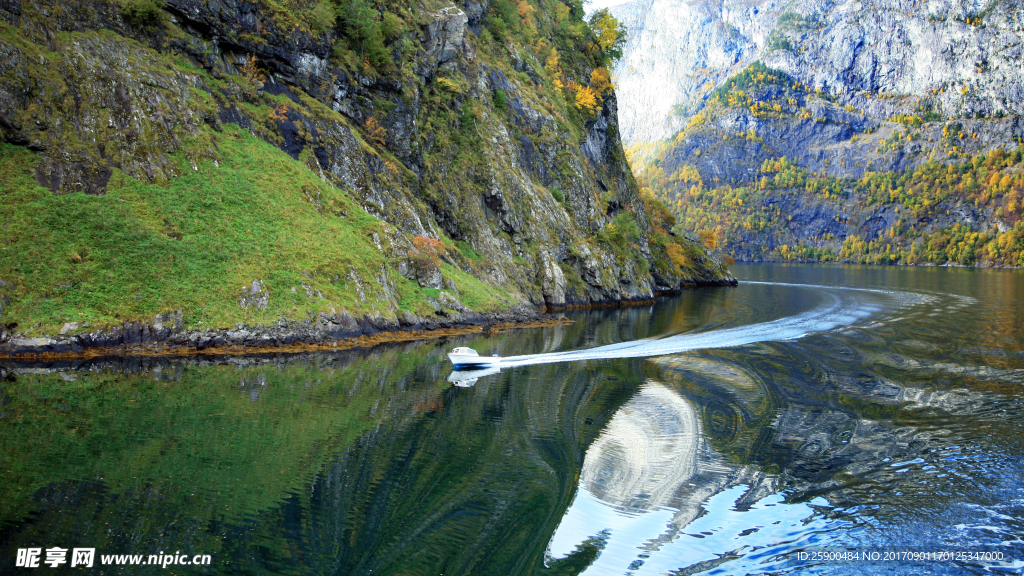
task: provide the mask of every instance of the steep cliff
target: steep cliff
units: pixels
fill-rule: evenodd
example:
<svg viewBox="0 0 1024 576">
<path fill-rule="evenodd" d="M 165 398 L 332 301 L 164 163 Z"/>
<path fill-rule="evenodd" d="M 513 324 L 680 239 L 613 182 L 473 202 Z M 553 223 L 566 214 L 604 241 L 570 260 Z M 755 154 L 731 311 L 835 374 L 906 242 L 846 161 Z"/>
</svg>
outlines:
<svg viewBox="0 0 1024 576">
<path fill-rule="evenodd" d="M 675 0 L 638 0 L 612 7 L 611 12 L 627 26 L 629 34 L 622 58 L 614 69 L 616 88 L 623 110 L 620 130 L 627 145 L 655 142 L 670 137 L 686 125 L 685 117 L 700 109 L 706 94 L 756 59 L 758 40 L 763 43 L 772 22 L 770 9 L 760 4 L 776 4 L 726 1 L 718 3 Z"/>
<path fill-rule="evenodd" d="M 679 9 L 680 18 L 692 24 L 680 37 L 693 44 L 689 64 L 669 50 L 632 52 L 629 44 L 617 74 L 623 102 L 632 102 L 646 75 L 635 78 L 621 68 L 638 57 L 685 63 L 672 100 L 672 138 L 652 143 L 667 133 L 624 121 L 623 133 L 633 140 L 636 167 L 645 170 L 641 181 L 670 203 L 683 225 L 713 234 L 728 254 L 745 259 L 1020 265 L 1024 229 L 1018 224 L 1021 193 L 1018 146 L 1024 134 L 1021 103 L 1024 71 L 1019 64 L 1024 33 L 1020 2 L 830 2 L 699 5 Z M 643 25 L 635 31 L 637 45 L 667 38 L 659 26 Z M 640 4 L 616 8 L 620 15 Z"/>
<path fill-rule="evenodd" d="M 246 344 L 350 336 L 378 329 L 452 324 L 534 307 L 641 299 L 688 283 L 729 281 L 725 268 L 699 246 L 665 231 L 673 224 L 657 200 L 641 198 L 619 143 L 615 94 L 593 74 L 607 61 L 577 6 L 554 1 L 479 4 L 331 1 L 147 0 L 32 2 L 9 0 L 0 4 L 0 132 L 0 171 L 4 172 L 0 288 L 6 347 L 69 348 L 183 338 L 184 331 L 236 326 L 227 341 Z M 62 339 L 26 339 L 62 331 Z M 578 96 L 585 92 L 597 99 L 590 105 Z"/>
<path fill-rule="evenodd" d="M 612 8 L 612 12 L 631 28 L 623 58 L 614 69 L 622 108 L 638 111 L 622 118 L 622 132 L 627 144 L 656 141 L 674 135 L 724 81 L 759 60 L 814 89 L 820 89 L 880 120 L 915 110 L 922 97 L 946 118 L 1021 114 L 1024 73 L 1019 64 L 1022 37 L 1021 4 L 1017 1 L 932 0 L 920 2 L 892 0 L 832 0 L 688 2 L 672 0 L 636 0 Z"/>
</svg>

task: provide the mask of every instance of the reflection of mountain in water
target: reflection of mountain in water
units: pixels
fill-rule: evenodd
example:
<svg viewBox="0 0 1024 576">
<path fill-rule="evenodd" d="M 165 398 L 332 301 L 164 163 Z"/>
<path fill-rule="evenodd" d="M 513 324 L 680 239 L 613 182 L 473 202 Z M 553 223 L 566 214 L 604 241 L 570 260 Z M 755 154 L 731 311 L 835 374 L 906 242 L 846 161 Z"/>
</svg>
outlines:
<svg viewBox="0 0 1024 576">
<path fill-rule="evenodd" d="M 80 544 L 111 542 L 108 534 L 165 549 L 213 550 L 231 561 L 222 570 L 283 574 L 528 574 L 541 564 L 548 539 L 571 500 L 587 448 L 643 381 L 639 360 L 607 363 L 599 369 L 569 364 L 531 366 L 479 378 L 469 390 L 451 385 L 445 350 L 460 344 L 504 355 L 597 346 L 708 325 L 713 314 L 727 309 L 728 290 L 705 289 L 650 307 L 572 313 L 577 323 L 541 329 L 327 353 L 251 357 L 153 358 L 106 358 L 75 362 L 12 362 L 0 366 L 0 412 L 25 414 L 34 426 L 3 427 L 13 420 L 0 419 L 1 444 L 27 447 L 22 462 L 40 481 L 22 490 L 34 497 L 9 498 L 35 515 L 0 539 L 0 554 L 45 538 Z M 93 389 L 89 396 L 62 397 L 79 385 Z M 90 519 L 87 526 L 61 524 L 68 518 Z M 138 518 L 152 520 L 152 529 L 134 527 Z M 96 450 L 106 455 L 99 463 L 88 457 Z M 146 455 L 161 453 L 157 468 Z M 102 474 L 106 484 L 91 480 Z"/>
<path fill-rule="evenodd" d="M 1020 500 L 1019 482 L 1019 467 L 1005 451 L 1015 452 L 1023 404 L 1006 395 L 1019 372 L 958 364 L 907 360 L 892 352 L 892 343 L 909 341 L 901 323 L 871 332 L 856 330 L 789 343 L 766 343 L 751 349 L 664 357 L 647 364 L 646 374 L 679 391 L 694 407 L 707 444 L 734 466 L 760 469 L 773 477 L 733 502 L 715 497 L 701 504 L 708 513 L 684 528 L 685 533 L 697 532 L 699 525 L 721 526 L 704 520 L 734 511 L 754 512 L 765 495 L 781 491 L 785 502 L 794 504 L 825 495 L 826 515 L 848 526 L 823 540 L 834 545 L 874 545 L 891 542 L 897 526 L 903 546 L 952 546 L 968 542 L 975 547 L 1018 541 Z M 750 514 L 739 522 L 759 531 L 746 538 L 721 539 L 716 548 L 708 543 L 719 533 L 700 542 L 704 550 L 716 554 L 732 553 L 743 545 L 768 545 L 766 529 Z M 818 539 L 835 525 L 827 522 L 813 522 L 791 532 L 790 538 Z M 794 554 L 799 548 L 793 545 L 779 551 L 782 556 Z M 742 561 L 736 560 L 729 568 L 743 574 Z M 969 496 L 976 503 L 964 505 Z"/>
<path fill-rule="evenodd" d="M 891 542 L 892 532 L 875 526 L 908 527 L 898 541 L 910 546 L 971 542 L 976 547 L 1017 540 L 1019 504 L 1006 504 L 1022 491 L 1000 479 L 1019 478 L 1018 470 L 999 445 L 1017 434 L 1023 404 L 1010 395 L 1024 370 L 1018 361 L 1004 361 L 1000 368 L 978 363 L 970 356 L 941 351 L 924 358 L 922 318 L 931 311 L 911 309 L 903 318 L 840 330 L 792 342 L 764 342 L 739 348 L 663 356 L 644 363 L 646 383 L 611 419 L 586 452 L 576 496 L 548 544 L 547 563 L 555 572 L 589 549 L 586 574 L 690 574 L 718 568 L 731 573 L 774 571 L 794 565 L 796 552 L 810 544 L 869 545 Z M 963 505 L 964 495 L 977 493 L 984 484 L 979 504 Z M 928 321 L 929 338 L 936 341 L 945 330 Z M 940 306 L 950 300 L 936 297 L 933 303 Z"/>
</svg>

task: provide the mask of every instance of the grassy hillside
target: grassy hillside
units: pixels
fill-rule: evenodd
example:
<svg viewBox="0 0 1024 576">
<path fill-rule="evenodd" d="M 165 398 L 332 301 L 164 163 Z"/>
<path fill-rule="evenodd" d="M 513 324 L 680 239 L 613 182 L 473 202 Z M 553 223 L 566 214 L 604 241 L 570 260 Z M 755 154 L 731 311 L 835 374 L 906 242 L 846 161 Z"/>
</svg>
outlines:
<svg viewBox="0 0 1024 576">
<path fill-rule="evenodd" d="M 550 0 L 495 1 L 486 9 L 435 2 L 298 2 L 266 0 L 255 4 L 130 0 L 95 4 L 76 0 L 0 6 L 0 173 L 3 177 L 0 217 L 0 312 L 8 334 L 51 335 L 72 321 L 71 333 L 139 321 L 181 309 L 185 330 L 313 320 L 321 313 L 371 318 L 391 326 L 413 318 L 449 318 L 534 305 L 581 304 L 643 298 L 688 282 L 724 280 L 728 273 L 700 246 L 668 233 L 656 202 L 641 199 L 617 137 L 614 93 L 606 71 L 623 33 L 612 19 L 584 21 L 581 5 Z"/>
<path fill-rule="evenodd" d="M 391 264 L 373 238 L 385 238 L 386 223 L 366 213 L 345 191 L 318 180 L 305 166 L 278 149 L 229 124 L 215 139 L 220 159 L 200 162 L 193 171 L 185 158 L 175 158 L 182 173 L 166 186 L 145 183 L 115 171 L 103 196 L 76 194 L 56 196 L 31 180 L 36 155 L 9 144 L 0 149 L 0 173 L 9 187 L 0 215 L 7 224 L 0 259 L 3 280 L 18 291 L 5 313 L 33 332 L 52 333 L 71 320 L 100 326 L 135 318 L 146 318 L 177 309 L 187 310 L 186 324 L 198 327 L 271 322 L 280 317 L 302 317 L 335 308 L 370 313 L 380 295 L 366 292 L 354 278 L 372 277 Z M 455 278 L 465 303 L 483 312 L 498 307 L 500 294 L 445 264 L 441 265 Z M 422 296 L 438 295 L 395 273 L 388 277 L 402 308 L 418 314 L 433 313 Z M 271 286 L 267 309 L 238 307 L 238 295 L 257 277 Z"/>
</svg>

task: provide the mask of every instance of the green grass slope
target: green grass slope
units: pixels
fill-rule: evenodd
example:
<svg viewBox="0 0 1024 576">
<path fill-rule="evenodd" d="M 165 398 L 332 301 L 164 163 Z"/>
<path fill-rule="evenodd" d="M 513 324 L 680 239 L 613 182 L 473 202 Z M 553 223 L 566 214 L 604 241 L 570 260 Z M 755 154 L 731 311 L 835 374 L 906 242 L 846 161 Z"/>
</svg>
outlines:
<svg viewBox="0 0 1024 576">
<path fill-rule="evenodd" d="M 0 176 L 5 184 L 2 191 L 3 244 L 0 248 L 0 277 L 6 284 L 1 289 L 10 302 L 3 312 L 29 333 L 54 333 L 69 320 L 99 326 L 146 318 L 178 309 L 184 310 L 186 327 L 220 327 L 236 323 L 259 324 L 343 309 L 356 313 L 374 311 L 373 295 L 352 279 L 377 276 L 391 264 L 373 237 L 383 238 L 388 224 L 366 213 L 345 191 L 321 181 L 301 163 L 275 147 L 230 124 L 213 137 L 221 160 L 200 162 L 194 170 L 183 157 L 176 158 L 182 174 L 167 185 L 147 184 L 115 171 L 104 196 L 70 194 L 57 196 L 33 181 L 36 154 L 11 144 L 0 147 Z M 401 307 L 419 315 L 433 312 L 424 299 L 429 294 L 412 281 L 392 272 L 388 277 Z M 465 274 L 450 274 L 477 312 L 498 307 L 495 293 Z M 270 295 L 266 310 L 238 306 L 239 295 L 255 278 L 267 285 Z M 310 298 L 306 286 L 323 296 Z"/>
</svg>

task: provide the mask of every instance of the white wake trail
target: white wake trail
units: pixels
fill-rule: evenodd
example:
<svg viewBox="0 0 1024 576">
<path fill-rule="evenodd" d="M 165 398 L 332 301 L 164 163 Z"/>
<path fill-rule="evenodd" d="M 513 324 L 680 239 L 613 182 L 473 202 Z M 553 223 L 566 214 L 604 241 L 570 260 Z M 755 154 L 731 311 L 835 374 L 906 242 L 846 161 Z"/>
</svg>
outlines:
<svg viewBox="0 0 1024 576">
<path fill-rule="evenodd" d="M 827 293 L 828 301 L 804 313 L 761 323 L 697 333 L 689 333 L 657 339 L 646 339 L 609 345 L 583 350 L 507 357 L 501 359 L 501 368 L 538 364 L 586 360 L 646 357 L 673 354 L 699 349 L 727 348 L 762 342 L 798 339 L 808 334 L 827 331 L 839 327 L 848 326 L 879 312 L 883 308 L 879 303 L 862 301 L 857 297 L 858 293 L 880 294 L 892 302 L 894 309 L 926 302 L 934 297 L 914 293 L 867 289 L 752 281 L 744 283 L 819 289 Z"/>
</svg>

